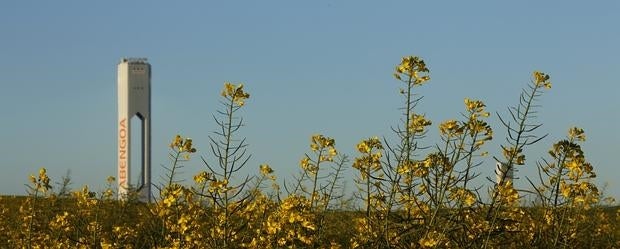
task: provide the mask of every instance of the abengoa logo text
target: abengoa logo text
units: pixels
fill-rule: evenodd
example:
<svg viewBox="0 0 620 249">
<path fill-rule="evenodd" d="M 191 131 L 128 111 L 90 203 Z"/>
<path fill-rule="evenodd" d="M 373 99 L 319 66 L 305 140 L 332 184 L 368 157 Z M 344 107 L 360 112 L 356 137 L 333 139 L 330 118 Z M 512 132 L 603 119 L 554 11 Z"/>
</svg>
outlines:
<svg viewBox="0 0 620 249">
<path fill-rule="evenodd" d="M 119 159 L 118 157 L 119 163 L 118 170 L 119 186 L 126 189 L 127 187 L 127 145 L 128 147 L 127 138 L 127 129 L 126 120 L 125 118 L 120 121 L 119 128 Z"/>
</svg>

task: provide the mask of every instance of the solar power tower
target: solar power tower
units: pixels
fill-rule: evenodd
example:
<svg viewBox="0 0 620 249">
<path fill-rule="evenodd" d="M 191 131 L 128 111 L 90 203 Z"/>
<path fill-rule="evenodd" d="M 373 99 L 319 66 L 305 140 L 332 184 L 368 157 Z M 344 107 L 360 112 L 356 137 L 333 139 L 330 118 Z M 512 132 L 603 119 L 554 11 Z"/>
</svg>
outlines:
<svg viewBox="0 0 620 249">
<path fill-rule="evenodd" d="M 152 197 L 151 190 L 151 81 L 151 67 L 146 58 L 123 58 L 118 65 L 118 78 L 117 82 L 118 98 L 118 173 L 117 177 L 118 187 L 118 197 L 122 200 L 126 199 L 129 191 L 133 190 L 137 191 L 139 200 L 145 202 L 150 202 Z M 139 183 L 131 183 L 132 175 L 131 155 L 133 149 L 139 149 L 141 159 Z M 141 132 L 141 144 L 140 148 L 131 148 L 131 133 L 137 130 Z M 131 120 L 135 115 L 140 119 L 141 127 L 131 127 Z"/>
<path fill-rule="evenodd" d="M 500 184 L 502 185 L 506 183 L 504 182 L 510 181 L 514 181 L 514 175 L 515 169 L 514 171 L 514 166 L 509 168 L 507 163 L 500 162 L 496 162 L 495 175 L 496 173 L 496 184 Z"/>
</svg>

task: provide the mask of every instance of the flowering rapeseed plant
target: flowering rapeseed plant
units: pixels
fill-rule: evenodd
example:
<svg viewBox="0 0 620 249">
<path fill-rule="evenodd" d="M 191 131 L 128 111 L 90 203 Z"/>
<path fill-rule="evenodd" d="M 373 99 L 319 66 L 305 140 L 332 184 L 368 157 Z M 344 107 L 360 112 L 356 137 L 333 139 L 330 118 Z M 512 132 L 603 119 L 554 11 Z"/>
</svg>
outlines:
<svg viewBox="0 0 620 249">
<path fill-rule="evenodd" d="M 337 150 L 335 139 L 319 134 L 310 137 L 310 151 L 300 159 L 301 176 L 285 185 L 286 195 L 280 191 L 273 168 L 267 164 L 258 165 L 256 175 L 240 178 L 237 173 L 248 161 L 245 139 L 236 138 L 243 124 L 238 112 L 250 97 L 241 84 L 225 83 L 222 92 L 223 108 L 215 118 L 219 128 L 210 139 L 212 156 L 201 157 L 207 169 L 195 173 L 191 187 L 178 178 L 178 169 L 197 152 L 192 139 L 176 135 L 170 145 L 171 163 L 155 203 L 139 203 L 134 189 L 123 202 L 115 199 L 114 177 L 108 177 L 107 186 L 101 193 L 92 192 L 92 187 L 85 186 L 69 195 L 54 193 L 46 168 L 28 177 L 28 197 L 0 197 L 0 248 L 530 248 L 620 248 L 620 210 L 606 207 L 614 201 L 605 197 L 593 181 L 596 176 L 593 165 L 589 163 L 581 146 L 587 139 L 584 130 L 576 127 L 570 128 L 567 137 L 552 145 L 547 159 L 537 162 L 526 158 L 527 147 L 546 137 L 534 133 L 540 125 L 534 121 L 536 102 L 551 85 L 549 75 L 535 71 L 531 83 L 521 94 L 519 104 L 509 109 L 511 121 L 498 116 L 508 132 L 506 144 L 500 147 L 503 162 L 510 167 L 525 167 L 535 163 L 539 171 L 539 184 L 526 177 L 533 189 L 527 190 L 517 188 L 517 179 L 501 179 L 490 188 L 488 200 L 481 196 L 482 186 L 474 186 L 474 179 L 485 172 L 478 171 L 484 164 L 485 146 L 493 137 L 493 130 L 487 121 L 490 115 L 483 101 L 465 98 L 462 119 L 449 119 L 438 124 L 439 141 L 427 142 L 424 136 L 431 131 L 432 121 L 414 109 L 421 99 L 412 90 L 428 81 L 430 72 L 422 58 L 407 55 L 396 67 L 394 77 L 407 85 L 401 92 L 404 98 L 401 122 L 394 129 L 396 139 L 372 137 L 360 141 L 354 148 L 360 153 L 350 165 L 347 157 Z M 359 193 L 353 196 L 354 203 L 347 209 L 333 205 L 334 201 L 344 199 L 343 190 L 346 179 L 342 173 L 349 166 L 356 170 Z M 533 194 L 536 199 L 526 207 L 524 198 Z M 264 181 L 272 182 L 271 191 L 262 185 Z M 363 205 L 358 212 L 357 204 Z"/>
</svg>

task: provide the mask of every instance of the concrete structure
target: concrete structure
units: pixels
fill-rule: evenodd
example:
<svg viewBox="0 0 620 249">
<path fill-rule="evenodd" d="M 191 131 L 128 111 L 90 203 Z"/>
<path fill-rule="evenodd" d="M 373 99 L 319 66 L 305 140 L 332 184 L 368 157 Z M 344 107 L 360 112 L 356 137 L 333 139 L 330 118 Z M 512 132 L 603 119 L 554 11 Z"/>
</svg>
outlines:
<svg viewBox="0 0 620 249">
<path fill-rule="evenodd" d="M 118 100 L 118 178 L 118 193 L 119 199 L 125 199 L 129 190 L 134 188 L 138 193 L 140 201 L 150 202 L 152 197 L 151 190 L 151 87 L 151 67 L 145 58 L 123 58 L 118 65 L 118 76 L 117 80 Z M 130 181 L 132 167 L 130 158 L 132 149 L 130 140 L 132 131 L 131 120 L 136 115 L 141 121 L 141 149 L 140 182 L 135 185 Z M 133 127 L 134 130 L 140 127 Z"/>
<path fill-rule="evenodd" d="M 512 181 L 514 180 L 514 165 L 509 170 L 507 164 L 500 162 L 496 162 L 495 175 L 496 173 L 496 184 L 500 184 L 500 182 L 504 181 L 504 182 L 509 180 Z M 505 174 L 507 176 L 504 178 Z"/>
</svg>

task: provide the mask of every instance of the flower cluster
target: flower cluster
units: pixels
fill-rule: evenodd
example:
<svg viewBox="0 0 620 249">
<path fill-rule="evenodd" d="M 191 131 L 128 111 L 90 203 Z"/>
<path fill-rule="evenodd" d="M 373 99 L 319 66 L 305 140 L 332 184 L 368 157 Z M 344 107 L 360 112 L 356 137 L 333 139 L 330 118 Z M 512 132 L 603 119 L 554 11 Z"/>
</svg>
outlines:
<svg viewBox="0 0 620 249">
<path fill-rule="evenodd" d="M 271 214 L 267 219 L 265 223 L 265 231 L 267 239 L 270 243 L 271 247 L 280 247 L 278 248 L 289 247 L 306 246 L 310 245 L 314 242 L 314 238 L 313 234 L 316 229 L 316 224 L 313 223 L 314 215 L 311 211 L 311 201 L 302 196 L 296 196 L 292 195 L 283 200 L 276 211 Z"/>
<path fill-rule="evenodd" d="M 426 127 L 432 125 L 432 123 L 430 120 L 426 119 L 425 115 L 416 114 L 412 114 L 408 128 L 411 133 L 422 133 L 425 131 Z"/>
<path fill-rule="evenodd" d="M 517 149 L 514 147 L 502 147 L 504 157 L 509 161 L 511 161 L 518 165 L 524 165 L 525 163 L 525 156 L 526 155 L 522 154 L 522 149 Z"/>
<path fill-rule="evenodd" d="M 48 176 L 47 175 L 47 170 L 44 168 L 39 169 L 39 173 L 38 177 L 33 176 L 35 175 L 30 175 L 30 182 L 34 185 L 31 187 L 33 191 L 41 192 L 45 193 L 53 187 L 50 184 L 50 180 Z"/>
<path fill-rule="evenodd" d="M 465 98 L 464 102 L 469 115 L 469 119 L 467 124 L 469 131 L 471 137 L 480 136 L 482 137 L 476 139 L 475 146 L 477 149 L 481 146 L 487 141 L 491 140 L 493 136 L 493 131 L 489 124 L 481 118 L 487 118 L 491 115 L 485 109 L 486 105 L 482 101 Z"/>
<path fill-rule="evenodd" d="M 462 203 L 467 207 L 471 206 L 477 201 L 476 197 L 472 191 L 464 188 L 456 187 L 458 188 L 453 188 L 450 190 L 449 199 Z"/>
<path fill-rule="evenodd" d="M 380 170 L 381 166 L 381 161 L 383 147 L 378 137 L 374 137 L 364 140 L 357 144 L 357 148 L 359 152 L 363 154 L 363 155 L 355 159 L 352 167 L 360 171 L 363 179 L 367 178 L 371 172 Z"/>
<path fill-rule="evenodd" d="M 195 175 L 194 175 L 193 179 L 196 184 L 202 184 L 212 179 L 212 174 L 206 171 L 202 171 Z"/>
<path fill-rule="evenodd" d="M 319 134 L 311 136 L 311 141 L 310 146 L 311 150 L 316 154 L 318 158 L 316 160 L 312 160 L 307 154 L 301 159 L 300 163 L 300 167 L 311 174 L 317 174 L 320 166 L 321 162 L 332 162 L 334 158 L 338 153 L 335 147 L 335 139 L 327 137 Z"/>
<path fill-rule="evenodd" d="M 397 173 L 406 177 L 408 176 L 410 172 L 413 172 L 413 175 L 417 177 L 423 177 L 428 175 L 429 174 L 429 170 L 432 165 L 431 161 L 427 160 L 419 161 L 406 160 L 408 161 L 404 161 L 398 166 L 397 171 Z"/>
<path fill-rule="evenodd" d="M 439 125 L 440 134 L 450 137 L 456 137 L 462 134 L 463 134 L 464 130 L 465 127 L 460 125 L 458 121 L 452 119 L 450 120 L 445 121 Z"/>
<path fill-rule="evenodd" d="M 172 149 L 173 153 L 169 155 L 174 157 L 170 159 L 177 160 L 189 160 L 191 155 L 197 151 L 193 146 L 192 139 L 190 138 L 183 138 L 179 135 L 176 135 L 175 137 L 169 146 Z"/>
<path fill-rule="evenodd" d="M 210 185 L 208 191 L 211 193 L 216 193 L 220 194 L 225 193 L 231 189 L 228 184 L 230 184 L 229 183 L 228 179 L 222 179 L 220 180 L 216 179 L 212 181 L 211 180 Z"/>
<path fill-rule="evenodd" d="M 273 173 L 273 169 L 267 164 L 263 164 L 259 166 L 260 170 L 260 174 L 265 176 L 269 175 Z"/>
<path fill-rule="evenodd" d="M 445 234 L 442 233 L 437 231 L 433 231 L 429 233 L 418 241 L 418 244 L 423 248 L 435 248 L 441 245 L 446 246 L 447 239 Z"/>
<path fill-rule="evenodd" d="M 187 138 L 183 139 L 180 135 L 176 135 L 171 144 L 170 143 L 170 148 L 171 148 L 175 149 L 180 152 L 195 153 L 196 151 L 192 144 L 192 140 L 191 138 Z"/>
<path fill-rule="evenodd" d="M 569 129 L 568 135 L 569 139 L 571 139 L 582 142 L 586 140 L 586 138 L 584 130 L 578 127 L 573 127 Z"/>
<path fill-rule="evenodd" d="M 465 98 L 464 101 L 467 111 L 469 111 L 471 113 L 479 113 L 483 116 L 486 117 L 490 116 L 488 115 L 490 114 L 483 109 L 487 106 L 481 101 L 479 100 L 474 100 L 467 98 Z"/>
<path fill-rule="evenodd" d="M 416 85 L 420 85 L 429 80 L 430 80 L 430 76 L 424 75 L 430 71 L 426 66 L 425 62 L 420 58 L 416 56 L 407 56 L 402 58 L 401 63 L 397 66 L 394 75 L 395 79 L 402 80 L 402 76 L 406 76 L 407 78 L 406 82 L 411 86 Z"/>
<path fill-rule="evenodd" d="M 497 186 L 498 195 L 500 199 L 500 200 L 504 205 L 509 206 L 517 205 L 520 197 L 519 194 L 516 189 L 514 189 L 513 185 L 512 180 L 506 180 L 502 184 Z"/>
<path fill-rule="evenodd" d="M 234 84 L 227 82 L 226 81 L 223 89 L 221 93 L 221 97 L 222 96 L 239 106 L 243 106 L 245 104 L 245 100 L 249 98 L 250 94 L 246 92 L 244 92 L 243 88 L 243 84 L 234 85 Z"/>
<path fill-rule="evenodd" d="M 547 89 L 550 89 L 552 85 L 553 84 L 549 81 L 550 77 L 550 76 L 544 73 L 538 71 L 534 71 L 533 74 L 534 79 L 534 83 L 536 87 L 543 87 Z"/>
<path fill-rule="evenodd" d="M 311 137 L 311 142 L 310 147 L 312 151 L 316 151 L 327 148 L 334 151 L 335 142 L 336 141 L 332 138 L 326 137 L 320 134 L 316 134 Z M 333 155 L 337 153 L 333 152 Z"/>
</svg>

